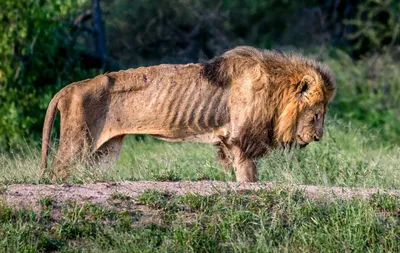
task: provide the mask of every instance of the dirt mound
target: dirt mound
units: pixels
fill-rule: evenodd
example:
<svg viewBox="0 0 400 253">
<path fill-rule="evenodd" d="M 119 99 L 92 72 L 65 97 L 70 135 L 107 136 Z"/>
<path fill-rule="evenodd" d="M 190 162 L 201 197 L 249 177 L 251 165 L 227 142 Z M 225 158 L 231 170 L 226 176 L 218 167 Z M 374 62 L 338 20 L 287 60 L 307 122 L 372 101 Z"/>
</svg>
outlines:
<svg viewBox="0 0 400 253">
<path fill-rule="evenodd" d="M 135 202 L 138 196 L 144 191 L 148 189 L 154 189 L 162 191 L 166 191 L 180 195 L 190 192 L 201 195 L 209 195 L 215 193 L 221 193 L 229 191 L 238 192 L 246 190 L 274 189 L 276 187 L 292 190 L 301 190 L 310 198 L 332 198 L 336 197 L 346 199 L 357 197 L 368 197 L 376 193 L 385 193 L 393 195 L 400 196 L 400 190 L 384 190 L 368 188 L 353 188 L 312 186 L 300 185 L 278 185 L 270 182 L 262 183 L 243 183 L 208 181 L 200 181 L 192 182 L 188 181 L 176 182 L 159 182 L 142 181 L 138 182 L 114 182 L 87 184 L 69 184 L 47 185 L 20 184 L 10 185 L 5 188 L 0 195 L 0 199 L 9 205 L 16 207 L 31 207 L 34 209 L 39 209 L 39 199 L 46 197 L 51 197 L 57 206 L 68 200 L 72 200 L 78 203 L 90 202 L 94 203 L 105 204 L 116 194 L 121 194 L 125 196 L 129 196 Z"/>
</svg>

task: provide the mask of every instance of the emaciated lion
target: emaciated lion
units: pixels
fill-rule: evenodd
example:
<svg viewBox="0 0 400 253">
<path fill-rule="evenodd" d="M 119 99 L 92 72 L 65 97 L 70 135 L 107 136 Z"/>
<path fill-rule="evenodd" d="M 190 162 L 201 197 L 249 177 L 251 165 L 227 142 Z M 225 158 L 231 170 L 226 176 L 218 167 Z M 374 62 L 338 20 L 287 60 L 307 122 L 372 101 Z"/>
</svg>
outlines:
<svg viewBox="0 0 400 253">
<path fill-rule="evenodd" d="M 303 146 L 311 142 L 320 140 L 323 134 L 324 121 L 328 103 L 334 95 L 335 85 L 331 74 L 327 67 L 322 64 L 295 54 L 288 54 L 242 46 L 228 51 L 206 63 L 181 65 L 165 64 L 102 74 L 94 78 L 73 83 L 65 87 L 56 94 L 49 104 L 44 122 L 42 146 L 42 174 L 46 167 L 51 133 L 56 113 L 60 110 L 60 140 L 53 164 L 53 179 L 64 179 L 68 177 L 70 164 L 77 158 L 89 161 L 98 166 L 110 165 L 115 161 L 120 151 L 125 134 L 148 134 L 157 138 L 170 141 L 192 141 L 216 144 L 219 148 L 218 156 L 225 166 L 233 166 L 236 170 L 236 180 L 241 182 L 257 180 L 255 159 L 267 153 L 273 148 L 296 143 Z"/>
</svg>

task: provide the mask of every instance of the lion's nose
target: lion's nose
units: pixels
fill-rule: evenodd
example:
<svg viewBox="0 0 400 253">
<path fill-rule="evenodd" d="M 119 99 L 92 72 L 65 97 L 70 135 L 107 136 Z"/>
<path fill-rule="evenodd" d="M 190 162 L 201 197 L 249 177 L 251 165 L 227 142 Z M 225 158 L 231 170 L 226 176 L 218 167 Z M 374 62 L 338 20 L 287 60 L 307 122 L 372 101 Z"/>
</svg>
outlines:
<svg viewBox="0 0 400 253">
<path fill-rule="evenodd" d="M 314 141 L 319 141 L 320 140 L 319 136 L 315 135 L 314 136 Z"/>
</svg>

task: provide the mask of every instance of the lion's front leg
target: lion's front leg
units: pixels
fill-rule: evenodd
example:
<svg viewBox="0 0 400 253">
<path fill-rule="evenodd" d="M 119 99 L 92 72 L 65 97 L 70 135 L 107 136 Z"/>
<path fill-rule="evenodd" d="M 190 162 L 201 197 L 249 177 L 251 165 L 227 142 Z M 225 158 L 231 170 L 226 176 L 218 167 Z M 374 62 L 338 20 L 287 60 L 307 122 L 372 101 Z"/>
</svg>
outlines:
<svg viewBox="0 0 400 253">
<path fill-rule="evenodd" d="M 250 158 L 246 158 L 243 154 L 242 150 L 238 147 L 237 146 L 233 146 L 229 149 L 233 157 L 233 165 L 236 171 L 236 181 L 239 182 L 256 182 L 257 180 L 257 170 L 255 160 Z"/>
<path fill-rule="evenodd" d="M 217 153 L 217 157 L 219 162 L 222 166 L 224 170 L 225 171 L 226 171 L 233 166 L 233 158 L 229 149 L 226 145 L 222 143 L 220 144 L 219 145 L 219 149 Z"/>
<path fill-rule="evenodd" d="M 257 170 L 255 160 L 247 157 L 243 151 L 237 144 L 233 144 L 232 138 L 227 139 L 226 137 L 221 137 L 221 142 L 219 143 L 218 158 L 219 162 L 221 163 L 225 170 L 229 167 L 233 166 L 235 168 L 236 178 L 237 182 L 257 182 Z"/>
</svg>

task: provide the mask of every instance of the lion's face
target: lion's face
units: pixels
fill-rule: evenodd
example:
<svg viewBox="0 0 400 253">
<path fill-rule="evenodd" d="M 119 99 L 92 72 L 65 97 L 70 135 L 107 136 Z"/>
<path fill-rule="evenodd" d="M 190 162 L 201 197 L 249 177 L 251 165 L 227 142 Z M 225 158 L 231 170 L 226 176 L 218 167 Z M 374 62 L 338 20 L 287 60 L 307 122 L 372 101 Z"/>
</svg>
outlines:
<svg viewBox="0 0 400 253">
<path fill-rule="evenodd" d="M 309 143 L 313 141 L 318 141 L 322 138 L 324 130 L 325 108 L 327 107 L 322 103 L 320 103 L 305 109 L 304 111 L 299 113 L 298 118 L 295 136 L 295 141 L 302 147 L 306 146 Z"/>
<path fill-rule="evenodd" d="M 325 83 L 325 81 L 317 75 L 313 76 L 309 75 L 305 75 L 300 82 L 293 84 L 292 89 L 288 88 L 287 97 L 283 97 L 282 101 L 285 101 L 283 109 L 278 120 L 278 124 L 275 128 L 275 132 L 280 139 L 278 139 L 284 146 L 287 145 L 291 146 L 296 143 L 302 147 L 304 147 L 312 141 L 318 141 L 322 138 L 324 130 L 324 120 L 328 104 L 334 94 L 334 89 Z"/>
</svg>

